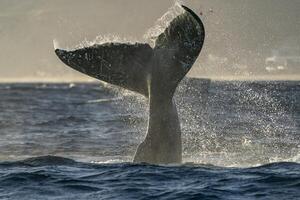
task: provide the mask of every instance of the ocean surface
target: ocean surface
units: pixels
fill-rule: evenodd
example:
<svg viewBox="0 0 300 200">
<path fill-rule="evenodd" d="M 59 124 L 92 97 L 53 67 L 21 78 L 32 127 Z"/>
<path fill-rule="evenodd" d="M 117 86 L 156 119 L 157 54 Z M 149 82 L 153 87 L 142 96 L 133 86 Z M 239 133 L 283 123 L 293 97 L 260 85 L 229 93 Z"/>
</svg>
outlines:
<svg viewBox="0 0 300 200">
<path fill-rule="evenodd" d="M 101 83 L 61 84 L 0 84 L 0 199 L 146 199 L 290 199 L 300 200 L 300 81 L 214 81 L 195 79 L 186 79 L 179 87 L 175 98 L 180 116 L 183 138 L 183 153 L 184 163 L 180 165 L 152 165 L 131 163 L 137 146 L 145 136 L 147 124 L 147 100 L 136 94 Z"/>
</svg>

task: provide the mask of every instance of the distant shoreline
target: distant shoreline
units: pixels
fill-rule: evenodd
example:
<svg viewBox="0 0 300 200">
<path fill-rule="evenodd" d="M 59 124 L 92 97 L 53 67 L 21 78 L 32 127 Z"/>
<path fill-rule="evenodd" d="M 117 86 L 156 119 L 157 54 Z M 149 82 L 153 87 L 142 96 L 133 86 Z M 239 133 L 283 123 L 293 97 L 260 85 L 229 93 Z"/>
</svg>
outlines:
<svg viewBox="0 0 300 200">
<path fill-rule="evenodd" d="M 4 84 L 5 83 L 95 83 L 99 82 L 99 80 L 91 78 L 81 78 L 67 77 L 63 79 L 59 77 L 55 78 L 46 77 L 40 78 L 42 77 L 25 77 L 23 78 L 0 78 L 0 83 Z M 251 76 L 247 77 L 243 76 L 225 76 L 207 77 L 189 76 L 189 78 L 210 79 L 214 81 L 300 81 L 300 75 L 291 75 L 287 76 L 257 76 L 253 77 Z"/>
<path fill-rule="evenodd" d="M 284 76 L 280 75 L 264 76 L 214 76 L 206 77 L 188 76 L 191 78 L 204 78 L 210 79 L 214 81 L 300 81 L 300 74 L 298 75 L 290 75 Z"/>
<path fill-rule="evenodd" d="M 98 82 L 98 80 L 97 79 L 87 78 L 67 78 L 61 79 L 63 78 L 47 78 L 49 77 L 41 78 L 31 77 L 27 77 L 25 78 L 0 78 L 0 83 L 91 83 Z"/>
</svg>

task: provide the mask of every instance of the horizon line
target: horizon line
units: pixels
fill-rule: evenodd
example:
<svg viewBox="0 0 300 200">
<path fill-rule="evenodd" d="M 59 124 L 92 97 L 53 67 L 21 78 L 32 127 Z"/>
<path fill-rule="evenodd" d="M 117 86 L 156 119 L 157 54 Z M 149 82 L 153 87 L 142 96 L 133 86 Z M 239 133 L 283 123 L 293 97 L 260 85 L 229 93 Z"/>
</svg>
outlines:
<svg viewBox="0 0 300 200">
<path fill-rule="evenodd" d="M 88 78 L 79 78 L 67 77 L 63 79 L 64 78 L 58 77 L 42 77 L 44 78 L 38 77 L 27 77 L 17 78 L 11 77 L 13 78 L 0 78 L 0 84 L 11 83 L 95 83 L 100 82 L 99 80 L 92 78 L 86 77 Z M 201 76 L 203 77 L 197 76 L 188 76 L 188 78 L 210 79 L 214 81 L 300 81 L 300 74 L 298 75 L 294 75 L 284 76 L 280 75 L 266 76 Z"/>
</svg>

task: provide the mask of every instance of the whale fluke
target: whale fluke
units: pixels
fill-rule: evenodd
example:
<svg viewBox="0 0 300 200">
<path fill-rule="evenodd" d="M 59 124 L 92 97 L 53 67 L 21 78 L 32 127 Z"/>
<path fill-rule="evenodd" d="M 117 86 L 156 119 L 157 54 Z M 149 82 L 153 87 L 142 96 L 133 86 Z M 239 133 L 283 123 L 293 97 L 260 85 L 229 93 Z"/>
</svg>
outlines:
<svg viewBox="0 0 300 200">
<path fill-rule="evenodd" d="M 57 49 L 55 51 L 58 57 L 67 65 L 78 71 L 100 80 L 140 93 L 146 96 L 148 95 L 146 79 L 147 73 L 145 63 L 149 63 L 153 56 L 153 49 L 147 44 L 135 44 L 133 45 L 117 43 L 108 43 L 100 45 L 96 45 L 72 51 Z"/>
<path fill-rule="evenodd" d="M 179 83 L 191 68 L 198 56 L 202 48 L 205 36 L 205 32 L 203 24 L 199 17 L 189 8 L 182 6 L 183 12 L 172 20 L 167 28 L 156 39 L 154 49 L 148 44 L 134 43 L 136 44 L 122 43 L 107 43 L 69 51 L 56 48 L 55 53 L 65 64 L 78 71 L 108 83 L 122 87 L 141 94 L 149 99 L 149 117 L 148 132 L 144 142 L 138 148 L 134 160 L 136 162 L 145 162 L 155 164 L 179 163 L 182 161 L 180 125 L 176 108 L 173 98 L 174 93 Z"/>
</svg>

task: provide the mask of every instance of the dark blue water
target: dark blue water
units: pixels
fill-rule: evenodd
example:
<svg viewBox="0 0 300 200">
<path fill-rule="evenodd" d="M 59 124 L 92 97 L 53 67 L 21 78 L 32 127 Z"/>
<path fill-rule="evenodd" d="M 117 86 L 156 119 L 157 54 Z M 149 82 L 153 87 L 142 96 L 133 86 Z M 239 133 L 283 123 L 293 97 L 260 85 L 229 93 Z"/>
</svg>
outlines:
<svg viewBox="0 0 300 200">
<path fill-rule="evenodd" d="M 212 82 L 188 79 L 181 85 L 176 95 L 183 133 L 184 159 L 185 164 L 174 166 L 156 166 L 131 164 L 136 147 L 143 139 L 147 123 L 147 108 L 145 99 L 123 90 L 114 89 L 106 85 L 92 84 L 0 84 L 0 199 L 300 199 L 300 167 L 299 163 L 300 141 L 300 82 Z"/>
<path fill-rule="evenodd" d="M 0 166 L 0 185 L 1 199 L 299 199 L 300 195 L 300 165 L 293 163 L 282 163 L 272 164 L 261 167 L 245 169 L 233 168 L 223 168 L 211 166 L 181 165 L 183 166 L 162 166 L 138 165 L 125 163 L 119 164 L 94 164 L 78 163 L 73 161 L 60 158 L 48 157 L 43 157 L 19 162 L 3 163 Z"/>
</svg>

